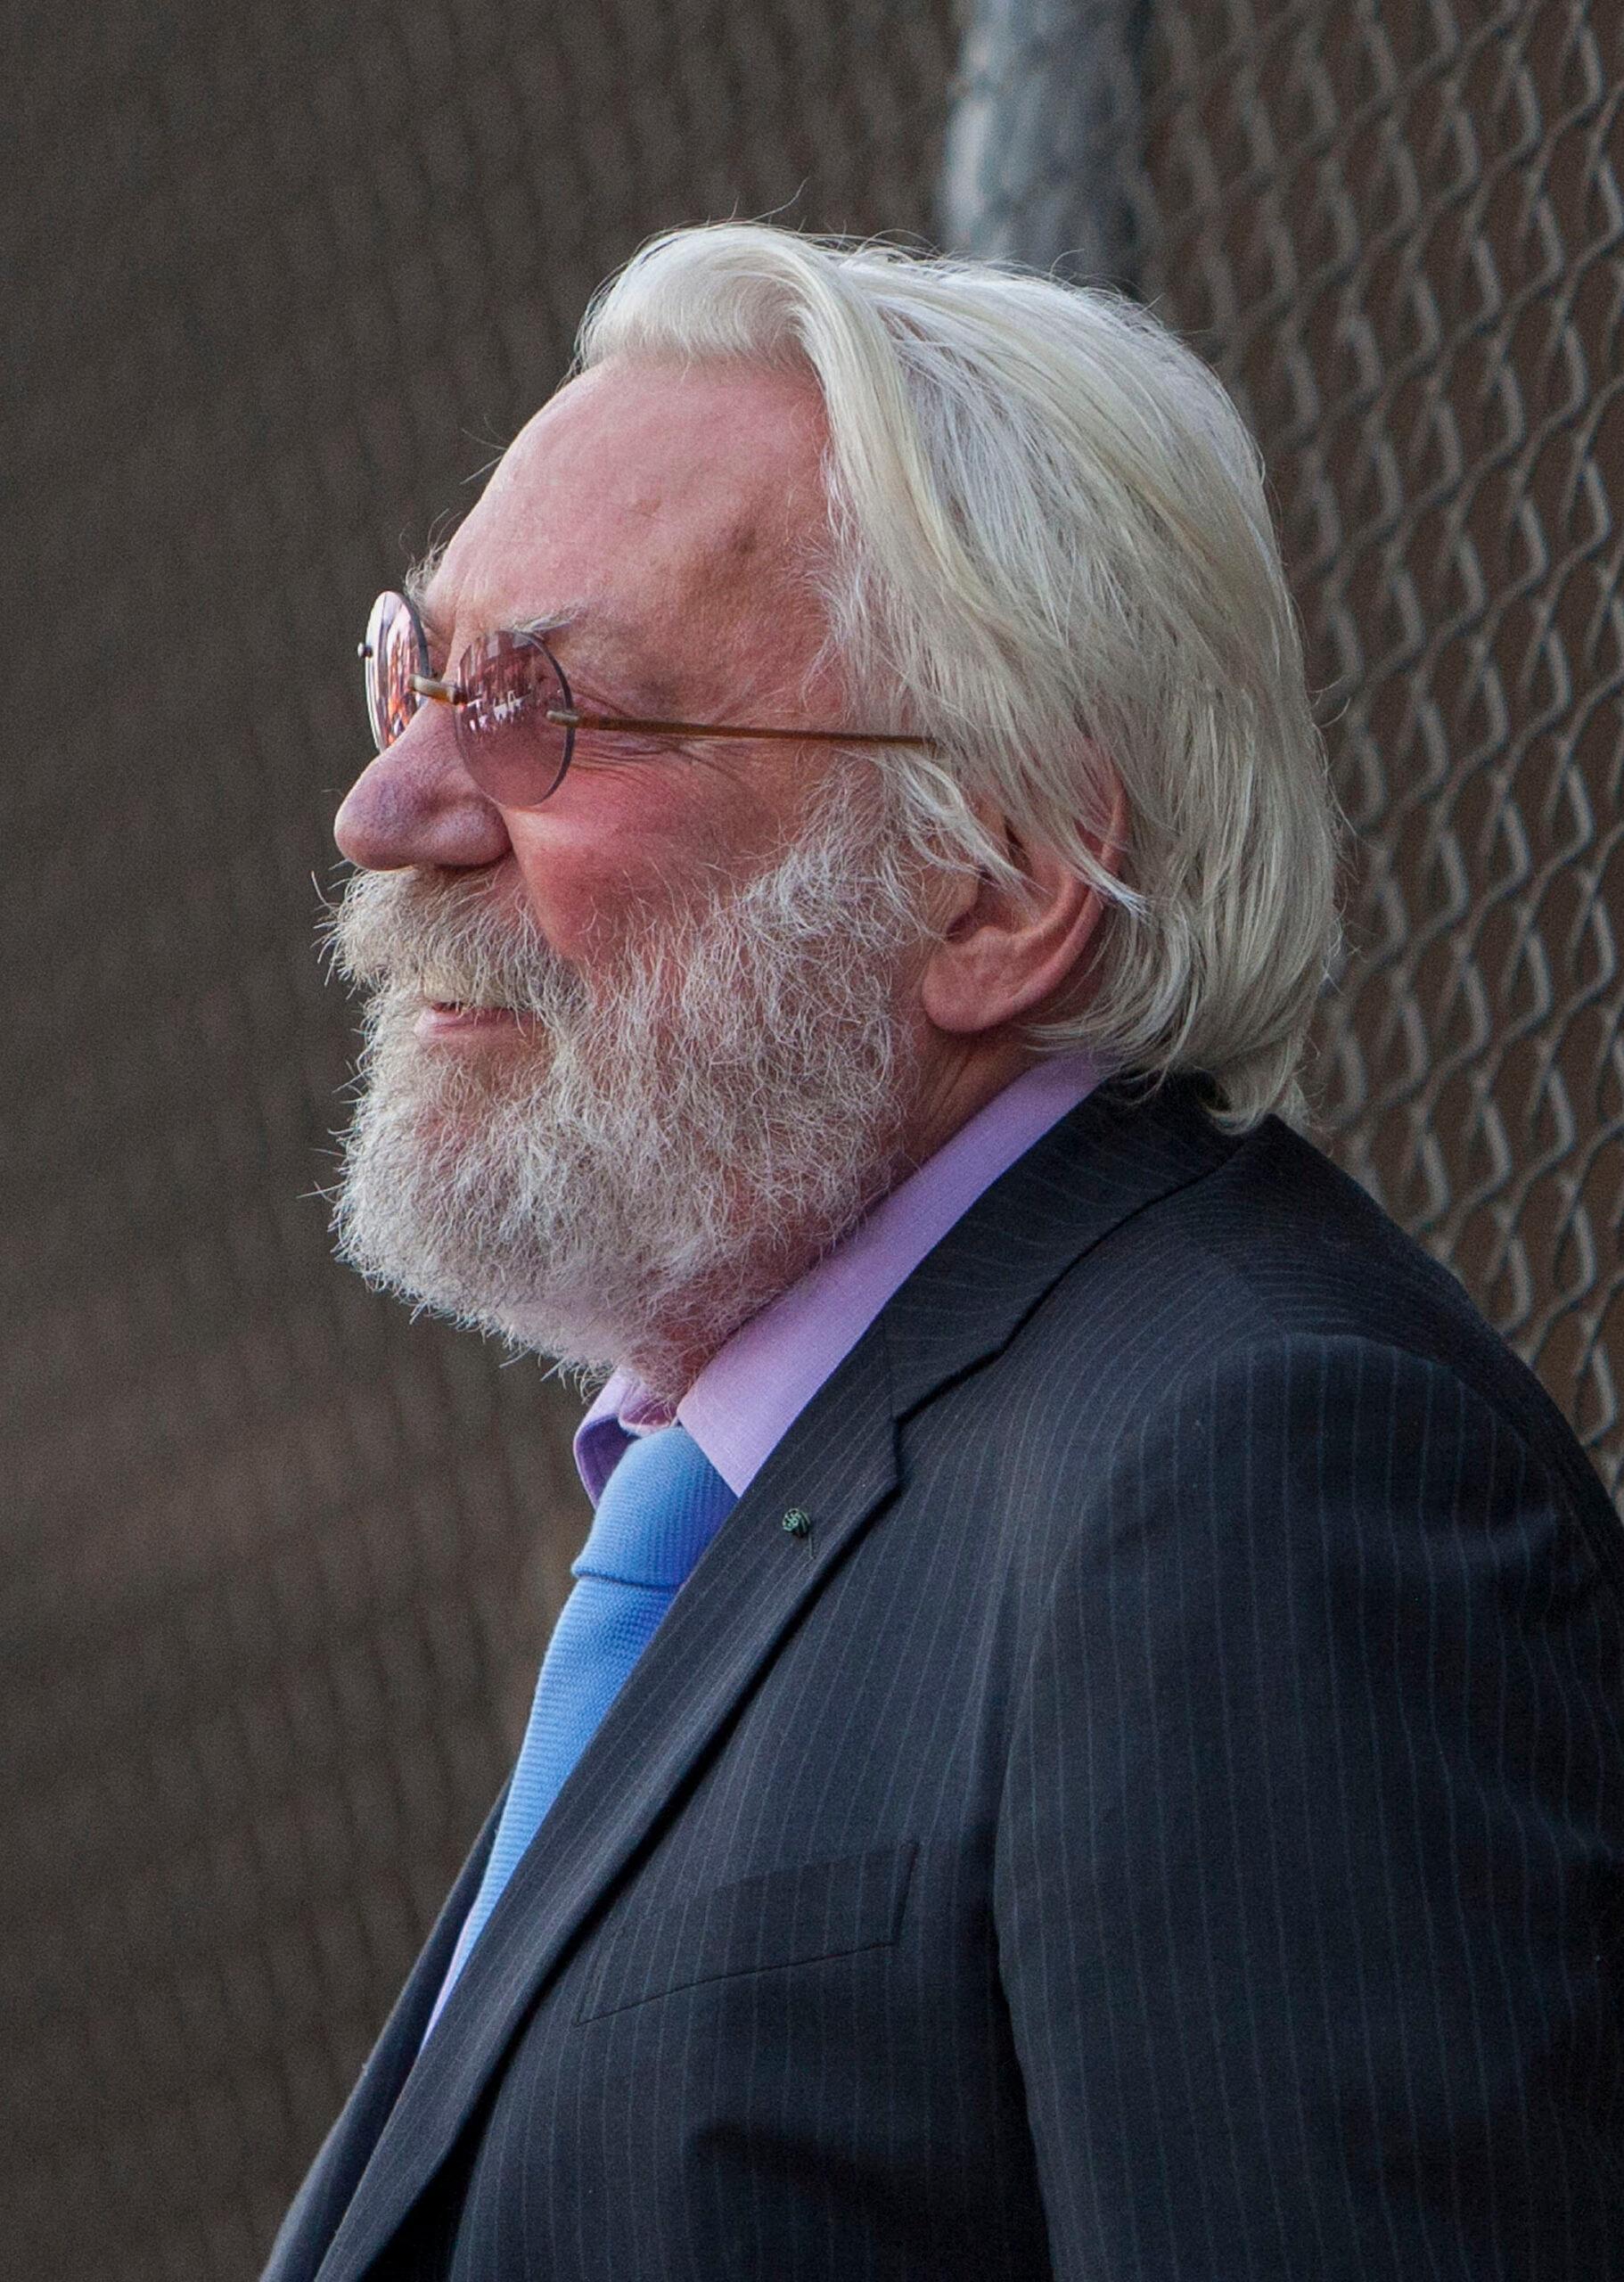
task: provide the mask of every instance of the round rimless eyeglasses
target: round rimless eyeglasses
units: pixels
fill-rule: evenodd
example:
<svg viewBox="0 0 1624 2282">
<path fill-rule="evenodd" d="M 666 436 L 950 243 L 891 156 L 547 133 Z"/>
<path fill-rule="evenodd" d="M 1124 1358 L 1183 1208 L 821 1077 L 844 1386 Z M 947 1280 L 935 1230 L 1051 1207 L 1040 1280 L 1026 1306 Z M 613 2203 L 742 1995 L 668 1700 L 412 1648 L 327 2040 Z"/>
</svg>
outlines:
<svg viewBox="0 0 1624 2282">
<path fill-rule="evenodd" d="M 925 736 L 859 730 L 707 724 L 636 718 L 583 710 L 577 705 L 563 669 L 541 636 L 519 630 L 492 633 L 472 643 L 458 660 L 455 679 L 433 675 L 422 620 L 409 598 L 387 591 L 375 601 L 359 653 L 365 665 L 368 714 L 378 751 L 388 751 L 426 702 L 451 706 L 459 752 L 472 781 L 498 807 L 519 809 L 537 808 L 558 790 L 570 767 L 578 731 L 608 735 L 632 733 L 677 739 L 765 739 L 861 745 L 894 745 L 934 750 L 934 741 Z"/>
</svg>

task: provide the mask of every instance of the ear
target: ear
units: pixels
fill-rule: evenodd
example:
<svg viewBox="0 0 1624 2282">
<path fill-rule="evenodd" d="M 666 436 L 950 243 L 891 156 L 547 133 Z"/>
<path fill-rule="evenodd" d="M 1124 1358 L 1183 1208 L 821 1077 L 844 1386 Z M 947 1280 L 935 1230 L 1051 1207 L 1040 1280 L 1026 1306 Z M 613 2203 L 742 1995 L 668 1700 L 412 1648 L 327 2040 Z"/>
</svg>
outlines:
<svg viewBox="0 0 1624 2282">
<path fill-rule="evenodd" d="M 939 1030 L 960 1035 L 987 1034 L 1028 1016 L 1077 982 L 1104 910 L 1103 901 L 1054 849 L 1021 839 L 1006 828 L 1006 848 L 1021 878 L 1008 886 L 984 874 L 964 877 L 921 979 L 921 1001 L 926 1016 Z M 1104 832 L 1089 841 L 1101 863 L 1113 877 L 1120 875 L 1127 836 L 1127 799 L 1113 770 L 1111 814 Z"/>
</svg>

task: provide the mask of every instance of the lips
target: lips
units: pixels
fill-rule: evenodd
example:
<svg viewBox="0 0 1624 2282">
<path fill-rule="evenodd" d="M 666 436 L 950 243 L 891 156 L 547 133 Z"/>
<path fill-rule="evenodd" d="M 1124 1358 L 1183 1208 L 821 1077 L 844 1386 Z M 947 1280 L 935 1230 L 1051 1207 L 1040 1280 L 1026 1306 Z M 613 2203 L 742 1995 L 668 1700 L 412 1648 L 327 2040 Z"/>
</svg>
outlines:
<svg viewBox="0 0 1624 2282">
<path fill-rule="evenodd" d="M 414 1024 L 419 1036 L 446 1036 L 459 1032 L 466 1034 L 508 1030 L 517 1028 L 519 1019 L 513 1009 L 504 1006 L 425 999 Z"/>
</svg>

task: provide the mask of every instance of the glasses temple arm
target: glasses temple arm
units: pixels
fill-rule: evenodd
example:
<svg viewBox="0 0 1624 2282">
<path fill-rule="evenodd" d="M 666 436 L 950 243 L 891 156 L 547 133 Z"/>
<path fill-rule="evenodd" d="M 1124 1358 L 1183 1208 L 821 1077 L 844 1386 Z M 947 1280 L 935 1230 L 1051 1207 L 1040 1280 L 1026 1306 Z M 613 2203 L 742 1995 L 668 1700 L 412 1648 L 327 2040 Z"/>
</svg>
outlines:
<svg viewBox="0 0 1624 2282">
<path fill-rule="evenodd" d="M 579 713 L 576 710 L 549 710 L 547 718 L 562 726 L 616 731 L 636 731 L 702 738 L 763 739 L 787 741 L 934 747 L 935 740 L 923 735 L 850 730 L 750 726 L 747 725 L 704 725 L 676 720 L 658 720 Z"/>
</svg>

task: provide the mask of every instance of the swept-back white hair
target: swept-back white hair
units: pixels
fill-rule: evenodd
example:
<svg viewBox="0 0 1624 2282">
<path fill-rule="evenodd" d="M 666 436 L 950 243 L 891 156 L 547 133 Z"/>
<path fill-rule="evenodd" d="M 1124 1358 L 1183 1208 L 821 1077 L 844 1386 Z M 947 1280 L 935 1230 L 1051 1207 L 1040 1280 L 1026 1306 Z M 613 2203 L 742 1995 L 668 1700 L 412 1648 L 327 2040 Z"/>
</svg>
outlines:
<svg viewBox="0 0 1624 2282">
<path fill-rule="evenodd" d="M 1222 1123 L 1243 1129 L 1272 1108 L 1300 1119 L 1304 1035 L 1338 943 L 1334 889 L 1339 829 L 1256 447 L 1218 381 L 1157 319 L 1120 296 L 989 264 L 823 241 L 768 226 L 733 224 L 679 230 L 652 241 L 599 293 L 582 326 L 578 360 L 737 360 L 810 371 L 827 407 L 830 529 L 820 577 L 831 636 L 857 702 L 881 698 L 938 742 L 939 757 L 898 749 L 885 757 L 922 845 L 1007 878 L 1005 845 L 972 809 L 980 799 L 1022 838 L 1056 849 L 1108 902 L 1086 1006 L 1029 1034 L 1045 1047 L 1087 1044 L 1129 1072 L 1206 1071 Z M 1114 770 L 1129 815 L 1119 877 L 1095 853 L 1110 813 Z"/>
</svg>

